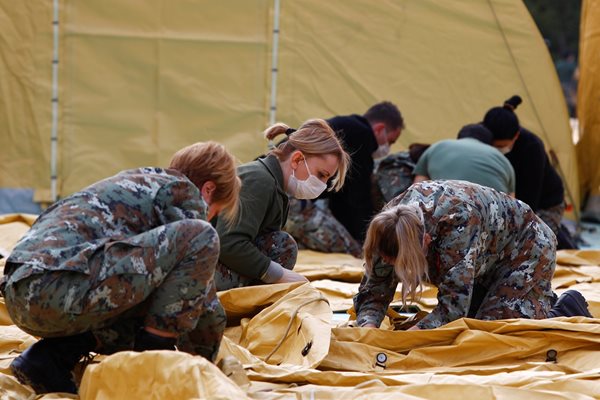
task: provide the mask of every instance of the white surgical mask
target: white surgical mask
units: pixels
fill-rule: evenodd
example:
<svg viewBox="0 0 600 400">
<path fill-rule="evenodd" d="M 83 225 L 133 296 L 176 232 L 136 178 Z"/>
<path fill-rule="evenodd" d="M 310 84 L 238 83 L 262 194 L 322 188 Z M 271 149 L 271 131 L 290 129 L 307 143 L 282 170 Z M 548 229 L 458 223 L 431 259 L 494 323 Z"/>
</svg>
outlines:
<svg viewBox="0 0 600 400">
<path fill-rule="evenodd" d="M 497 148 L 502 154 L 506 154 L 510 152 L 512 149 L 511 145 Z"/>
<path fill-rule="evenodd" d="M 287 190 L 289 194 L 298 199 L 313 199 L 318 197 L 327 187 L 326 183 L 319 180 L 316 176 L 312 175 L 305 158 L 304 160 L 309 176 L 305 181 L 298 180 L 295 176 L 295 171 L 292 169 L 292 174 L 289 178 Z"/>
<path fill-rule="evenodd" d="M 376 159 L 384 157 L 388 155 L 390 151 L 390 147 L 389 143 L 384 143 L 386 144 L 379 145 L 375 152 L 372 153 L 373 160 L 374 159 Z"/>
</svg>

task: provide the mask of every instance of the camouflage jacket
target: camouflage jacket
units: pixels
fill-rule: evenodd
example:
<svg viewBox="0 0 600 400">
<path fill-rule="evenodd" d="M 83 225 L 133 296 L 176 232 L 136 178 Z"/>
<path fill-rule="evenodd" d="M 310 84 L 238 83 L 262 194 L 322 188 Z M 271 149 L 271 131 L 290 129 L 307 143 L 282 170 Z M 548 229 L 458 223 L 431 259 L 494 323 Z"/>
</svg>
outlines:
<svg viewBox="0 0 600 400">
<path fill-rule="evenodd" d="M 46 270 L 73 270 L 89 274 L 88 260 L 96 251 L 115 242 L 126 242 L 132 245 L 145 245 L 136 242 L 135 236 L 166 224 L 183 219 L 206 219 L 206 204 L 202 198 L 199 190 L 187 177 L 175 170 L 148 167 L 124 171 L 114 176 L 98 182 L 53 204 L 37 219 L 31 228 L 20 240 L 7 260 L 7 263 L 27 263 L 31 268 L 18 270 L 24 275 L 13 279 L 21 278 Z"/>
<path fill-rule="evenodd" d="M 433 238 L 427 250 L 428 280 L 438 288 L 438 304 L 432 312 L 417 325 L 421 328 L 435 328 L 467 315 L 475 282 L 481 282 L 485 287 L 497 268 L 504 266 L 511 268 L 511 262 L 533 245 L 537 233 L 544 225 L 527 205 L 493 189 L 463 181 L 427 181 L 416 184 L 387 204 L 386 208 L 401 204 L 418 204 L 423 212 L 426 232 Z M 368 323 L 380 324 L 394 295 L 398 282 L 392 266 L 377 262 L 372 274 L 364 277 L 354 301 L 359 326 Z"/>
<path fill-rule="evenodd" d="M 408 152 L 404 151 L 391 154 L 379 161 L 376 161 L 375 171 L 373 175 L 372 196 L 375 210 L 381 210 L 384 205 L 406 190 L 413 182 L 415 165 L 411 160 Z"/>
</svg>

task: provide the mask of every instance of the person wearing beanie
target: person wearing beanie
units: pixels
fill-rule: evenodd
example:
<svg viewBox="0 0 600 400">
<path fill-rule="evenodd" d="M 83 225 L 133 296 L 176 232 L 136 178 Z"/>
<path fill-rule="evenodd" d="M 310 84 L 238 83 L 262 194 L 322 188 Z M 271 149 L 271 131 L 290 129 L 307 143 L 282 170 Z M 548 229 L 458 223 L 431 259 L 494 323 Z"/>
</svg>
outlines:
<svg viewBox="0 0 600 400">
<path fill-rule="evenodd" d="M 437 142 L 430 146 L 423 154 L 417 163 L 414 171 L 415 175 L 415 183 L 427 180 L 438 180 L 443 179 L 462 180 L 479 184 L 513 196 L 515 191 L 515 173 L 511 164 L 502 153 L 490 145 L 492 141 L 492 133 L 481 124 L 471 124 L 460 129 L 457 140 L 450 139 Z"/>
</svg>

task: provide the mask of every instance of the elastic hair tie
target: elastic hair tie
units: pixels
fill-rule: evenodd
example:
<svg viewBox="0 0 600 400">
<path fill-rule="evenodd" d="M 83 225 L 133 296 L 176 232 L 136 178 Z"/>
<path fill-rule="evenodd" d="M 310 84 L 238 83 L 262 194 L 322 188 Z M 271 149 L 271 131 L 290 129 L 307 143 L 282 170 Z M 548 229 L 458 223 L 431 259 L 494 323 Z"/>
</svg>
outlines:
<svg viewBox="0 0 600 400">
<path fill-rule="evenodd" d="M 285 132 L 286 135 L 289 136 L 293 133 L 296 132 L 296 129 L 290 128 L 288 128 Z"/>
</svg>

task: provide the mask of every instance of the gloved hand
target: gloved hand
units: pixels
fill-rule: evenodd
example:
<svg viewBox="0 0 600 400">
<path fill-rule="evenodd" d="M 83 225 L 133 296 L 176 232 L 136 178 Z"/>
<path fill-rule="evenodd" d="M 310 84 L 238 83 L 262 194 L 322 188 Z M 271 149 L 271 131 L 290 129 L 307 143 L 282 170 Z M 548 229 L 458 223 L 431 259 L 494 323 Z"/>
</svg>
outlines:
<svg viewBox="0 0 600 400">
<path fill-rule="evenodd" d="M 282 283 L 301 282 L 308 282 L 308 279 L 302 275 L 299 274 L 293 271 L 283 268 L 283 274 L 280 280 L 275 283 Z"/>
<path fill-rule="evenodd" d="M 308 282 L 308 280 L 303 276 L 297 273 L 287 269 L 283 267 L 278 263 L 274 261 L 271 261 L 270 266 L 260 279 L 266 283 L 280 283 L 303 282 Z"/>
</svg>

